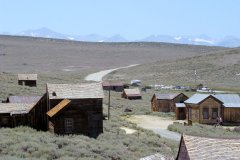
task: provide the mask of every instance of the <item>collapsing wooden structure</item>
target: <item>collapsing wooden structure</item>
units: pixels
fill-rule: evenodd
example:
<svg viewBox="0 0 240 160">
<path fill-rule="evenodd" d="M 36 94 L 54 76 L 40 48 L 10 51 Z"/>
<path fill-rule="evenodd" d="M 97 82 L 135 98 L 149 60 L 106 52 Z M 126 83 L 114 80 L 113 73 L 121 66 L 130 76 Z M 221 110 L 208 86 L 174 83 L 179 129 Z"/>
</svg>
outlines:
<svg viewBox="0 0 240 160">
<path fill-rule="evenodd" d="M 37 74 L 18 74 L 18 85 L 26 86 L 35 87 L 37 86 Z"/>
<path fill-rule="evenodd" d="M 141 93 L 139 89 L 137 88 L 133 88 L 135 89 L 124 89 L 123 93 L 122 93 L 121 97 L 126 99 L 133 100 L 138 99 L 142 99 Z"/>
<path fill-rule="evenodd" d="M 216 119 L 218 116 L 222 117 L 223 122 L 231 122 L 239 123 L 240 121 L 240 98 L 238 94 L 195 94 L 187 100 L 185 102 L 188 111 L 187 116 L 189 121 L 190 119 L 192 122 L 196 122 L 204 124 L 212 124 L 216 123 Z"/>
<path fill-rule="evenodd" d="M 218 159 L 231 160 L 240 159 L 240 154 L 239 150 L 240 146 L 240 139 L 221 138 L 203 137 L 186 135 L 182 135 L 180 143 L 179 148 L 178 154 L 176 159 L 179 160 L 209 160 Z"/>
<path fill-rule="evenodd" d="M 41 98 L 37 97 L 31 99 L 31 98 L 25 96 L 19 97 L 9 97 L 9 102 L 17 102 L 30 101 L 34 101 L 34 103 L 25 104 L 21 103 L 0 103 L 0 126 L 7 127 L 15 127 L 20 125 L 24 125 L 29 126 L 38 130 L 48 131 L 58 134 L 83 134 L 92 137 L 96 137 L 103 132 L 103 104 L 102 106 L 104 96 L 101 83 L 90 83 L 88 84 L 47 84 L 46 92 Z"/>
</svg>

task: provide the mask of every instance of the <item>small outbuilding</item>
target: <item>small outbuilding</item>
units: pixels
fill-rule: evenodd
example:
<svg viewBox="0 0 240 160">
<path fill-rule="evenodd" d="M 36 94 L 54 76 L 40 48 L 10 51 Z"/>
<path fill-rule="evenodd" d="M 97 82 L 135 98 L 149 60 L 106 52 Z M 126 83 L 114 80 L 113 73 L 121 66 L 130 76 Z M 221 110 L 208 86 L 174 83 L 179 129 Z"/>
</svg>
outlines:
<svg viewBox="0 0 240 160">
<path fill-rule="evenodd" d="M 124 84 L 120 82 L 115 82 L 107 81 L 103 81 L 102 84 L 103 90 L 110 90 L 118 92 L 122 92 L 124 88 Z"/>
<path fill-rule="evenodd" d="M 240 159 L 240 154 L 239 150 L 240 146 L 240 139 L 238 138 L 234 139 L 228 138 L 222 138 L 202 137 L 198 136 L 182 135 L 179 147 L 178 154 L 176 159 L 179 160 L 220 160 L 218 159 L 227 160 L 236 160 Z"/>
<path fill-rule="evenodd" d="M 23 125 L 28 125 L 30 120 L 28 112 L 33 108 L 34 104 L 30 104 L 12 103 L 0 103 L 0 127 L 15 127 Z"/>
<path fill-rule="evenodd" d="M 122 94 L 122 98 L 129 99 L 129 100 L 142 99 L 141 93 L 139 89 L 137 88 L 133 88 L 135 89 L 124 89 L 123 93 Z"/>
<path fill-rule="evenodd" d="M 184 101 L 188 99 L 188 98 L 185 94 L 181 93 L 171 94 L 161 94 L 155 93 L 152 98 L 151 101 L 151 110 L 155 112 L 175 112 L 177 107 L 180 114 L 186 114 L 184 105 L 179 104 L 179 103 L 183 103 Z M 178 103 L 177 106 L 176 107 L 176 103 Z"/>
<path fill-rule="evenodd" d="M 18 74 L 18 84 L 24 86 L 36 87 L 37 85 L 37 74 Z"/>
</svg>

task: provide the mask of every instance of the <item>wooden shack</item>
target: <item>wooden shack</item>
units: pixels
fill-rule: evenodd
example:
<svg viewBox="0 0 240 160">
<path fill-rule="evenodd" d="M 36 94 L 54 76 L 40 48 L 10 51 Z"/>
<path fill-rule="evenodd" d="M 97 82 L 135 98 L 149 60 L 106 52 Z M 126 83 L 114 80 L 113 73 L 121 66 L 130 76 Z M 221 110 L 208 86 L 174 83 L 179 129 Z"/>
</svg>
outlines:
<svg viewBox="0 0 240 160">
<path fill-rule="evenodd" d="M 103 96 L 104 98 L 102 87 L 100 83 L 90 83 L 88 84 L 47 84 L 47 104 L 48 112 L 46 113 L 48 117 L 48 130 L 55 133 L 60 134 L 83 134 L 92 137 L 96 137 L 103 132 Z"/>
<path fill-rule="evenodd" d="M 124 88 L 124 84 L 120 82 L 105 81 L 103 81 L 102 84 L 103 90 L 110 90 L 118 92 L 122 92 Z"/>
<path fill-rule="evenodd" d="M 190 121 L 195 122 L 206 124 L 212 124 L 216 123 L 216 119 L 218 116 L 222 117 L 224 123 L 225 122 L 234 122 L 239 123 L 240 121 L 240 116 L 239 118 L 240 112 L 240 99 L 239 95 L 235 94 L 195 94 L 187 100 L 185 102 L 188 112 L 187 117 L 188 115 L 188 120 L 192 120 Z"/>
<path fill-rule="evenodd" d="M 37 85 L 37 74 L 18 74 L 18 84 L 24 86 L 36 87 Z"/>
<path fill-rule="evenodd" d="M 124 90 L 121 96 L 123 97 L 121 98 L 130 99 L 128 100 L 142 99 L 141 93 L 139 89 L 137 88 L 133 88 L 135 89 L 124 89 Z"/>
<path fill-rule="evenodd" d="M 179 146 L 178 154 L 176 159 L 179 160 L 216 160 L 220 159 L 229 160 L 236 159 L 234 160 L 240 159 L 240 154 L 239 150 L 240 146 L 240 139 L 221 138 L 203 137 L 198 136 L 182 135 Z"/>
<path fill-rule="evenodd" d="M 34 105 L 35 104 L 30 104 L 12 103 L 0 103 L 0 127 L 15 127 L 23 125 L 28 126 L 29 122 L 29 114 L 28 114 L 31 109 Z"/>
<path fill-rule="evenodd" d="M 154 94 L 151 100 L 151 110 L 155 112 L 175 112 L 176 110 L 176 103 L 182 103 L 189 98 L 184 94 L 183 93 L 171 94 L 156 94 L 158 93 Z M 182 112 L 185 113 L 185 108 L 181 109 L 179 108 L 178 112 Z"/>
</svg>

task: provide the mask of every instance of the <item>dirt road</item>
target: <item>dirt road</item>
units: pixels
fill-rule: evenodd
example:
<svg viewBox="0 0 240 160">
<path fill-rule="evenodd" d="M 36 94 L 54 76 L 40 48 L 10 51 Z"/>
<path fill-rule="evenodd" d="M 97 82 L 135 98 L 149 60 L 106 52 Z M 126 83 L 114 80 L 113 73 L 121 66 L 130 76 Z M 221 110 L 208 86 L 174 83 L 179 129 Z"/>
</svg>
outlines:
<svg viewBox="0 0 240 160">
<path fill-rule="evenodd" d="M 110 73 L 119 69 L 127 68 L 136 66 L 139 64 L 133 64 L 125 67 L 121 67 L 113 69 L 105 70 L 90 74 L 87 76 L 85 78 L 86 81 L 92 81 L 101 82 L 103 77 Z"/>
<path fill-rule="evenodd" d="M 172 123 L 176 121 L 171 119 L 159 117 L 146 115 L 134 115 L 125 119 L 131 122 L 137 124 L 137 126 L 142 128 L 151 130 L 155 133 L 160 135 L 163 137 L 174 140 L 179 141 L 180 141 L 181 135 L 178 133 L 170 131 L 167 129 L 170 124 L 174 124 Z"/>
</svg>

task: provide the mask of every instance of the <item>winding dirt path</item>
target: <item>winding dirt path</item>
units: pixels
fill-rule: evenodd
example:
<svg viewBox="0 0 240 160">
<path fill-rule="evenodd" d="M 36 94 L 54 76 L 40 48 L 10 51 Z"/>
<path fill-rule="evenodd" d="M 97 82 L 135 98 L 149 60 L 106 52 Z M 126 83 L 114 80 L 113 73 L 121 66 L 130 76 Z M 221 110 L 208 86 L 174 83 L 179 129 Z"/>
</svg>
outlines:
<svg viewBox="0 0 240 160">
<path fill-rule="evenodd" d="M 101 82 L 103 77 L 110 73 L 119 69 L 127 68 L 136 66 L 139 64 L 133 64 L 128 66 L 122 67 L 121 67 L 113 69 L 105 70 L 90 74 L 85 77 L 86 82 L 87 81 L 90 81 Z"/>
</svg>

